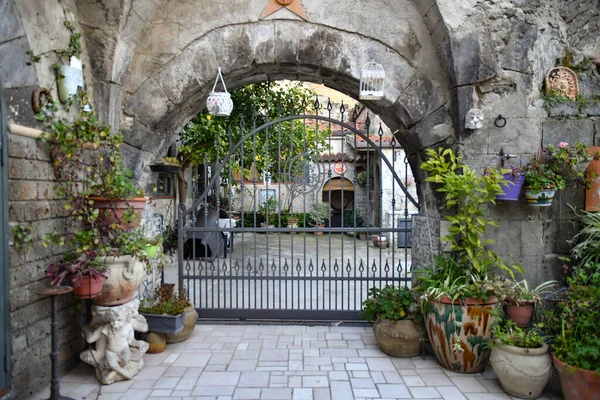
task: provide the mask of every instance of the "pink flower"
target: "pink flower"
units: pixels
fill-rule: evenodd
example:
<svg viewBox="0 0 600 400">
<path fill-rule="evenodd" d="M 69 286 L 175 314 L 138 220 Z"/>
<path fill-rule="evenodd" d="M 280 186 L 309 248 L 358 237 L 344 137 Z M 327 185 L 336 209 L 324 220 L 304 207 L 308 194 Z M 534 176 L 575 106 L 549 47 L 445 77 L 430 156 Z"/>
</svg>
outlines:
<svg viewBox="0 0 600 400">
<path fill-rule="evenodd" d="M 568 143 L 563 141 L 561 141 L 558 145 L 559 148 L 566 148 L 568 145 Z"/>
</svg>

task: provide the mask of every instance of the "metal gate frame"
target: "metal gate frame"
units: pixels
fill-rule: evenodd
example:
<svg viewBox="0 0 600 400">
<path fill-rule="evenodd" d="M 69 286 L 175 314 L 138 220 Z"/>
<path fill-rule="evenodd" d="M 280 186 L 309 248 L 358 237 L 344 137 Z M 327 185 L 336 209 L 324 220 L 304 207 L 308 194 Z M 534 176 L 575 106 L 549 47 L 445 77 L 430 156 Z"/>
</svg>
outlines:
<svg viewBox="0 0 600 400">
<path fill-rule="evenodd" d="M 178 235 L 179 247 L 178 282 L 179 288 L 185 287 L 185 281 L 206 280 L 224 280 L 223 285 L 226 289 L 226 281 L 230 282 L 230 290 L 232 286 L 231 281 L 236 280 L 236 289 L 239 280 L 256 280 L 266 279 L 268 288 L 268 280 L 279 280 L 281 289 L 281 280 L 308 280 L 313 277 L 306 277 L 306 270 L 304 277 L 296 276 L 288 277 L 279 277 L 269 276 L 263 277 L 261 271 L 261 277 L 241 276 L 227 276 L 218 272 L 214 274 L 214 260 L 213 260 L 213 275 L 205 275 L 196 273 L 195 264 L 192 272 L 188 262 L 187 272 L 184 267 L 184 243 L 186 238 L 195 238 L 199 235 L 213 234 L 222 232 L 222 229 L 211 227 L 191 227 L 187 225 L 195 222 L 195 213 L 199 207 L 206 203 L 208 195 L 214 186 L 219 184 L 221 172 L 236 152 L 248 140 L 259 132 L 266 130 L 283 122 L 298 120 L 315 120 L 339 126 L 344 130 L 361 138 L 368 143 L 368 149 L 377 151 L 381 159 L 392 173 L 395 182 L 405 194 L 404 218 L 408 218 L 408 200 L 419 210 L 419 203 L 410 194 L 395 170 L 393 164 L 384 155 L 380 147 L 370 139 L 368 122 L 366 134 L 356 128 L 342 121 L 331 118 L 331 109 L 329 117 L 315 115 L 297 115 L 282 117 L 255 128 L 244 136 L 234 145 L 230 145 L 230 150 L 223 160 L 216 160 L 211 178 L 203 193 L 199 197 L 194 199 L 192 207 L 188 209 L 185 204 L 181 204 L 178 211 Z M 321 310 L 307 309 L 233 308 L 197 308 L 200 319 L 263 320 L 341 320 L 352 321 L 361 319 L 357 310 Z M 230 230 L 233 235 L 243 233 L 283 233 L 300 232 L 309 233 L 318 231 L 318 228 L 266 228 L 255 227 L 251 228 L 237 227 Z M 359 232 L 378 233 L 409 233 L 406 229 L 394 228 L 395 220 L 393 216 L 392 221 L 392 228 L 383 228 L 379 227 L 371 228 L 325 228 L 326 233 L 343 233 L 354 232 L 357 236 Z M 381 271 L 379 281 L 408 284 L 410 278 L 398 276 L 392 279 L 387 277 L 388 272 L 386 269 L 386 277 L 381 277 Z M 375 281 L 375 277 L 368 278 L 370 265 L 367 265 L 367 278 L 345 277 L 343 281 Z M 339 281 L 336 271 L 336 277 L 327 277 L 329 281 Z M 395 196 L 391 203 L 395 210 Z M 408 165 L 407 158 L 403 162 Z M 217 192 L 217 204 L 219 204 L 218 194 Z M 229 269 L 233 270 L 232 264 Z M 304 288 L 306 292 L 306 282 Z M 399 212 L 396 216 L 400 216 Z"/>
<path fill-rule="evenodd" d="M 6 111 L 2 82 L 0 82 L 0 219 L 0 325 L 0 398 L 10 390 L 11 380 L 11 371 L 10 366 L 11 352 L 10 303 L 9 305 L 10 287 L 8 239 L 8 187 L 7 126 Z"/>
</svg>

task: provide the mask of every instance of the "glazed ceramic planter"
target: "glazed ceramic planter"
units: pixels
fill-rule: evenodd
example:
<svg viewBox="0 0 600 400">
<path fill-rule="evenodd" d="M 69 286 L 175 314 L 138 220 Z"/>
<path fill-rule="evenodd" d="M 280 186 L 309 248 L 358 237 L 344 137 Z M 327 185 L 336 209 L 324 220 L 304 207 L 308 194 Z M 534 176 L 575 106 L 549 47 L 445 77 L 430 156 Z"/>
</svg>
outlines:
<svg viewBox="0 0 600 400">
<path fill-rule="evenodd" d="M 425 315 L 425 325 L 429 339 L 439 363 L 445 368 L 459 373 L 476 373 L 482 371 L 489 357 L 490 350 L 486 348 L 486 344 L 491 338 L 491 327 L 496 318 L 492 313 L 497 307 L 498 303 L 496 299 L 492 298 L 486 302 L 479 299 L 464 299 L 462 303 L 457 301 L 453 304 L 449 298 L 444 297 L 438 301 L 431 301 L 426 304 Z M 462 351 L 455 350 L 459 345 Z"/>
<path fill-rule="evenodd" d="M 529 188 L 525 187 L 524 192 L 525 190 L 525 196 L 527 200 L 527 203 L 531 206 L 545 207 L 551 205 L 555 195 L 556 190 L 552 189 L 543 189 L 534 194 Z"/>
<path fill-rule="evenodd" d="M 395 357 L 411 357 L 419 355 L 421 352 L 423 339 L 425 334 L 425 330 L 423 324 L 417 324 L 411 320 L 406 320 L 392 321 L 384 319 L 377 319 L 373 325 L 373 330 L 379 346 L 381 350 L 385 353 Z"/>
<path fill-rule="evenodd" d="M 161 315 L 140 313 L 146 320 L 148 324 L 148 332 L 168 334 L 178 333 L 182 331 L 184 327 L 184 319 L 186 312 L 175 316 L 169 315 Z"/>
<path fill-rule="evenodd" d="M 103 276 L 91 278 L 90 276 L 82 276 L 80 284 L 78 285 L 75 284 L 75 278 L 71 276 L 71 281 L 73 288 L 73 293 L 78 297 L 84 299 L 93 298 L 97 296 L 101 293 L 103 285 L 104 280 Z"/>
<path fill-rule="evenodd" d="M 558 359 L 553 354 L 553 359 L 554 365 L 558 371 L 563 392 L 564 400 L 597 400 L 600 393 L 600 374 L 593 371 L 583 370 L 566 364 Z"/>
<path fill-rule="evenodd" d="M 535 302 L 531 301 L 515 301 L 508 303 L 505 307 L 505 311 L 508 317 L 513 321 L 520 327 L 524 327 L 528 326 L 533 316 L 535 309 Z"/>
<path fill-rule="evenodd" d="M 502 186 L 504 193 L 501 195 L 496 196 L 496 200 L 513 201 L 518 201 L 525 179 L 525 175 L 521 174 L 515 179 L 509 172 L 503 175 L 504 179 L 510 181 L 506 186 Z"/>
<path fill-rule="evenodd" d="M 535 399 L 541 394 L 552 374 L 552 359 L 548 351 L 548 347 L 545 343 L 541 348 L 528 349 L 507 345 L 496 339 L 490 358 L 491 365 L 499 380 L 502 387 L 505 392 L 513 396 L 526 399 Z"/>
<path fill-rule="evenodd" d="M 192 334 L 197 322 L 198 318 L 198 314 L 194 306 L 190 305 L 185 311 L 183 323 L 183 328 L 180 332 L 166 335 L 166 342 L 169 344 L 178 343 L 188 339 Z"/>
<path fill-rule="evenodd" d="M 105 280 L 102 289 L 102 293 L 93 300 L 94 304 L 104 306 L 113 306 L 123 304 L 131 300 L 135 292 L 146 275 L 145 265 L 131 256 L 121 256 L 119 257 L 108 257 L 102 260 L 110 270 L 109 278 Z"/>
</svg>

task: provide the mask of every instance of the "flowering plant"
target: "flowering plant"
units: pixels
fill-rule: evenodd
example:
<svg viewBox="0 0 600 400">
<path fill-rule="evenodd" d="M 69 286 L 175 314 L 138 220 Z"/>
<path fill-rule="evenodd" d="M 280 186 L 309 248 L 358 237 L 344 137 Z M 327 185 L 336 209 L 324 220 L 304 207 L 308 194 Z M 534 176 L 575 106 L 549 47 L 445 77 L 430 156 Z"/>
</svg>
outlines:
<svg viewBox="0 0 600 400">
<path fill-rule="evenodd" d="M 81 285 L 83 276 L 90 276 L 92 279 L 100 277 L 107 279 L 109 271 L 106 266 L 93 256 L 92 252 L 88 251 L 85 255 L 78 256 L 74 253 L 68 253 L 60 260 L 50 265 L 46 271 L 46 276 L 50 278 L 52 286 L 59 286 L 67 276 L 71 276 L 73 285 L 77 287 Z"/>
</svg>

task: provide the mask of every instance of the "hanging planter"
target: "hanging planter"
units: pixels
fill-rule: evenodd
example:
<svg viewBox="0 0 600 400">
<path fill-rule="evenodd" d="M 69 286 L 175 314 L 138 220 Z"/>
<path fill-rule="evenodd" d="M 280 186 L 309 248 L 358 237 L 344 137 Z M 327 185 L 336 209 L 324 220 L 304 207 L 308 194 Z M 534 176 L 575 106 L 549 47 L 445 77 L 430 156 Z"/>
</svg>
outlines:
<svg viewBox="0 0 600 400">
<path fill-rule="evenodd" d="M 361 73 L 360 88 L 359 96 L 360 100 L 379 100 L 383 98 L 384 94 L 385 71 L 380 63 L 370 62 L 364 65 Z"/>
<path fill-rule="evenodd" d="M 229 116 L 233 109 L 233 101 L 231 100 L 231 96 L 227 91 L 225 83 L 222 75 L 221 68 L 219 67 L 217 76 L 212 91 L 207 99 L 207 108 L 210 115 L 217 116 Z M 215 90 L 219 79 L 221 80 L 223 87 L 224 92 L 216 92 Z"/>
<path fill-rule="evenodd" d="M 79 87 L 84 87 L 84 82 L 82 61 L 75 56 L 70 57 L 70 65 L 61 65 L 58 70 L 58 77 L 57 81 L 59 98 L 61 102 L 66 103 L 70 97 L 76 94 Z"/>
<path fill-rule="evenodd" d="M 502 186 L 504 193 L 501 195 L 496 196 L 496 200 L 513 201 L 518 201 L 523 185 L 525 181 L 525 175 L 521 174 L 515 177 L 512 173 L 503 174 L 503 178 L 509 182 L 506 186 Z"/>
<path fill-rule="evenodd" d="M 527 202 L 530 206 L 546 207 L 551 205 L 555 195 L 556 191 L 553 187 L 547 187 L 537 191 L 534 191 L 526 187 L 524 189 Z"/>
</svg>

